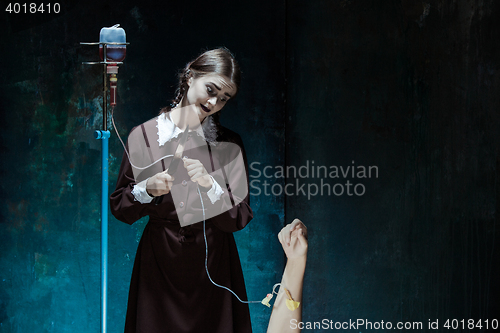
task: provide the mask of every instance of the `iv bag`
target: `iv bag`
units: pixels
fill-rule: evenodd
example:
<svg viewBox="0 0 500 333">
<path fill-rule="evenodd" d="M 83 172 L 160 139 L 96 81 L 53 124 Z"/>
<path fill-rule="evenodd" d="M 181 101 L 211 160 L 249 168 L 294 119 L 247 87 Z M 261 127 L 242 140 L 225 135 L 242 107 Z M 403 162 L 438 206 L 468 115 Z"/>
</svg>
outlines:
<svg viewBox="0 0 500 333">
<path fill-rule="evenodd" d="M 99 43 L 125 43 L 126 41 L 126 36 L 125 32 L 123 28 L 119 27 L 119 23 L 115 25 L 107 28 L 107 27 L 101 29 Z M 111 62 L 121 62 L 125 59 L 126 53 L 126 45 L 114 45 L 106 45 L 106 61 Z M 100 44 L 99 47 L 99 51 L 101 60 L 104 60 L 104 51 L 103 53 L 104 45 Z"/>
</svg>

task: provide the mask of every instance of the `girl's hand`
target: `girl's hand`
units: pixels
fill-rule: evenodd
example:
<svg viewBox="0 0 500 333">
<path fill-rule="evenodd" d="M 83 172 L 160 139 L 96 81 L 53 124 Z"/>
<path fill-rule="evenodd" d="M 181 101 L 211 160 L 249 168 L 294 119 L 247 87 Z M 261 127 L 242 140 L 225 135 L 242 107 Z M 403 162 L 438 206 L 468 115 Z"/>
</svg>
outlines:
<svg viewBox="0 0 500 333">
<path fill-rule="evenodd" d="M 197 183 L 201 186 L 208 189 L 212 187 L 213 183 L 212 179 L 201 162 L 198 160 L 186 158 L 183 158 L 184 166 L 186 169 L 191 180 Z"/>
<path fill-rule="evenodd" d="M 149 195 L 155 197 L 167 194 L 169 193 L 175 178 L 165 172 L 169 171 L 167 169 L 166 171 L 158 173 L 154 176 L 150 177 L 146 183 L 146 190 Z"/>
<path fill-rule="evenodd" d="M 303 223 L 299 219 L 295 219 L 291 224 L 289 224 L 282 229 L 278 235 L 278 238 L 288 259 L 293 259 L 307 256 L 308 243 L 307 238 L 307 229 Z"/>
</svg>

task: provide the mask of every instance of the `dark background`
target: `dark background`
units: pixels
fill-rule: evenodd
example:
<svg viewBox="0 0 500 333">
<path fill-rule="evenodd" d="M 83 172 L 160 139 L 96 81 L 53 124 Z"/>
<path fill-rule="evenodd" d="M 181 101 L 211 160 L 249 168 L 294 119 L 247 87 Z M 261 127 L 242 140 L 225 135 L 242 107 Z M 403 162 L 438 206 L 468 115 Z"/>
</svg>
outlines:
<svg viewBox="0 0 500 333">
<path fill-rule="evenodd" d="M 248 227 L 235 234 L 245 276 L 249 300 L 261 300 L 280 280 L 285 261 L 276 235 L 282 226 L 299 216 L 309 229 L 309 256 L 304 292 L 304 321 L 364 319 L 374 322 L 421 321 L 426 329 L 428 320 L 465 319 L 498 320 L 499 228 L 496 224 L 500 207 L 499 108 L 499 3 L 494 1 L 391 1 L 347 0 L 203 2 L 199 1 L 96 1 L 62 2 L 60 14 L 17 14 L 4 12 L 8 2 L 1 1 L 0 38 L 1 179 L 0 244 L 0 332 L 98 332 L 100 324 L 100 142 L 92 137 L 102 122 L 101 68 L 80 63 L 97 59 L 97 48 L 78 45 L 82 41 L 97 41 L 100 29 L 120 23 L 127 33 L 127 57 L 119 72 L 119 104 L 114 115 L 119 133 L 125 139 L 132 127 L 153 117 L 174 95 L 177 71 L 203 50 L 224 45 L 234 52 L 244 72 L 240 95 L 223 110 L 221 122 L 242 136 L 250 163 L 260 162 L 260 168 L 311 164 L 329 166 L 378 166 L 378 177 L 348 179 L 352 184 L 362 183 L 366 189 L 364 195 L 264 195 L 252 195 L 251 202 L 255 217 Z M 129 227 L 110 216 L 109 332 L 122 332 L 132 263 L 146 218 Z M 114 131 L 110 140 L 110 191 L 114 188 L 123 149 Z M 294 184 L 346 183 L 346 179 L 257 178 L 251 178 L 279 186 Z M 265 332 L 270 312 L 264 305 L 250 305 L 254 332 Z"/>
</svg>

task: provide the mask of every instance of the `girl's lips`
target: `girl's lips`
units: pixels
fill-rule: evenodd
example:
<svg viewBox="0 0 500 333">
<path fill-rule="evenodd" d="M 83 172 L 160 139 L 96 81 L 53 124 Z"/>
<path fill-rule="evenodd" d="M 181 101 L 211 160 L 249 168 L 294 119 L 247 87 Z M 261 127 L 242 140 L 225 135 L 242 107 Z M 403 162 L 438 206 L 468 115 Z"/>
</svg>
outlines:
<svg viewBox="0 0 500 333">
<path fill-rule="evenodd" d="M 203 105 L 200 104 L 201 107 L 204 112 L 209 113 L 210 111 L 210 109 L 209 109 Z"/>
</svg>

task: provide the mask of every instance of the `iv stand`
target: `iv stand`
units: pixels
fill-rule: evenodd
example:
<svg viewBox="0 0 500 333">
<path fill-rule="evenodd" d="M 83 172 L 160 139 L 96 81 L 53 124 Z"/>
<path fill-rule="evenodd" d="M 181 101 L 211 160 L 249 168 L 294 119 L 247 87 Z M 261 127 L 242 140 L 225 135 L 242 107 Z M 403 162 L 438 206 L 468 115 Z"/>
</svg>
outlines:
<svg viewBox="0 0 500 333">
<path fill-rule="evenodd" d="M 107 128 L 107 66 L 121 64 L 124 62 L 108 62 L 106 53 L 107 51 L 107 45 L 126 45 L 130 43 L 101 42 L 85 43 L 81 41 L 80 45 L 103 45 L 103 57 L 104 61 L 98 62 L 83 62 L 83 64 L 103 64 L 103 121 L 102 130 L 95 130 L 94 137 L 101 140 L 102 173 L 101 180 L 101 333 L 107 333 L 107 304 L 108 272 L 108 186 L 109 144 L 108 140 L 110 136 L 110 132 Z"/>
</svg>

